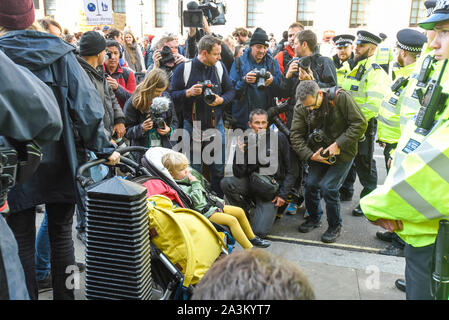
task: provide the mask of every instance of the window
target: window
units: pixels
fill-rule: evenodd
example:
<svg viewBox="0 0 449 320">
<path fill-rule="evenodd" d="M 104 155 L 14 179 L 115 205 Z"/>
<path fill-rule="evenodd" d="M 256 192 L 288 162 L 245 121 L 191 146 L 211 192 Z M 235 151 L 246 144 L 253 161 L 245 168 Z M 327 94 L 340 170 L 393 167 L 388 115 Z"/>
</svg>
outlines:
<svg viewBox="0 0 449 320">
<path fill-rule="evenodd" d="M 315 11 L 316 0 L 298 0 L 297 4 L 297 21 L 305 26 L 313 26 L 313 23 Z"/>
<path fill-rule="evenodd" d="M 53 19 L 54 19 L 56 11 L 56 0 L 44 0 L 45 16 L 49 17 Z"/>
<path fill-rule="evenodd" d="M 116 13 L 120 13 L 125 14 L 126 12 L 126 7 L 125 0 L 114 0 L 112 1 L 113 7 L 113 11 Z"/>
<path fill-rule="evenodd" d="M 425 0 L 412 0 L 411 8 L 410 21 L 409 26 L 412 27 L 417 27 L 419 22 L 424 20 L 426 16 L 426 9 L 424 4 Z"/>
<path fill-rule="evenodd" d="M 40 1 L 38 0 L 33 0 L 35 9 L 38 10 L 39 10 L 40 6 Z"/>
<path fill-rule="evenodd" d="M 367 12 L 367 8 L 369 4 L 370 0 L 351 0 L 351 9 L 350 24 L 350 28 L 354 28 L 367 25 L 366 16 Z"/>
<path fill-rule="evenodd" d="M 169 9 L 169 5 L 168 0 L 155 0 L 155 26 L 159 28 L 160 27 L 164 27 L 168 26 Z"/>
<path fill-rule="evenodd" d="M 248 28 L 260 26 L 264 24 L 263 17 L 264 12 L 263 8 L 264 0 L 247 0 L 247 26 Z"/>
</svg>

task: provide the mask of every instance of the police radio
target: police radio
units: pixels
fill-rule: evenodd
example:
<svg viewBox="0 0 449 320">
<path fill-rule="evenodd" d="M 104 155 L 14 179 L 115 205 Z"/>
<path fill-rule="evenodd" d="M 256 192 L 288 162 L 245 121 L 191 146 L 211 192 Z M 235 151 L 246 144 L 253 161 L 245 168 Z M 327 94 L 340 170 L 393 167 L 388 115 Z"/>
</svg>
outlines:
<svg viewBox="0 0 449 320">
<path fill-rule="evenodd" d="M 433 122 L 434 124 L 436 114 L 442 111 L 449 95 L 442 92 L 443 89 L 440 83 L 441 83 L 442 77 L 448 61 L 447 58 L 444 62 L 443 66 L 437 81 L 431 81 L 427 88 L 426 92 L 423 96 L 422 92 L 422 88 L 417 91 L 418 95 L 421 106 L 416 119 L 415 123 L 417 127 L 416 133 L 423 135 L 427 135 L 428 131 L 432 128 Z"/>
<path fill-rule="evenodd" d="M 362 77 L 366 70 L 365 66 L 363 65 L 361 66 L 360 66 L 355 76 L 355 79 L 358 81 L 360 81 Z"/>
<path fill-rule="evenodd" d="M 417 77 L 418 82 L 417 86 L 421 87 L 425 87 L 428 80 L 431 72 L 433 69 L 433 63 L 435 60 L 435 58 L 429 55 L 424 59 L 418 78 Z"/>
<path fill-rule="evenodd" d="M 400 89 L 404 87 L 408 84 L 408 78 L 401 77 L 397 79 L 391 87 L 392 92 L 396 92 Z"/>
</svg>

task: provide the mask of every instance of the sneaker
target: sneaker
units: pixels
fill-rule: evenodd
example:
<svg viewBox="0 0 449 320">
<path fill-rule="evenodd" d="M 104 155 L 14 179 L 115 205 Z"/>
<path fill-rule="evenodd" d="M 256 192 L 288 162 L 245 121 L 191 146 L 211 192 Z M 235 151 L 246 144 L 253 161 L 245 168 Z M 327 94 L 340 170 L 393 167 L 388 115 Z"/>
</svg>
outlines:
<svg viewBox="0 0 449 320">
<path fill-rule="evenodd" d="M 77 237 L 85 246 L 86 244 L 86 232 L 84 231 L 77 231 Z"/>
<path fill-rule="evenodd" d="M 326 231 L 322 236 L 321 240 L 325 243 L 331 243 L 335 242 L 340 235 L 341 233 L 342 226 L 340 225 L 336 226 L 338 227 L 329 227 Z"/>
<path fill-rule="evenodd" d="M 285 211 L 286 214 L 291 215 L 295 215 L 297 212 L 298 206 L 294 203 L 290 202 Z"/>
<path fill-rule="evenodd" d="M 321 222 L 317 222 L 310 219 L 309 220 L 300 225 L 298 229 L 300 233 L 307 233 L 313 230 L 313 229 L 321 227 Z"/>
<path fill-rule="evenodd" d="M 271 242 L 267 240 L 262 239 L 257 236 L 256 235 L 253 239 L 249 240 L 253 245 L 257 247 L 264 248 L 269 247 L 271 244 Z"/>
<path fill-rule="evenodd" d="M 51 273 L 49 272 L 45 278 L 41 280 L 37 280 L 38 290 L 39 294 L 40 293 L 48 291 L 53 290 L 52 286 L 52 282 Z"/>
</svg>

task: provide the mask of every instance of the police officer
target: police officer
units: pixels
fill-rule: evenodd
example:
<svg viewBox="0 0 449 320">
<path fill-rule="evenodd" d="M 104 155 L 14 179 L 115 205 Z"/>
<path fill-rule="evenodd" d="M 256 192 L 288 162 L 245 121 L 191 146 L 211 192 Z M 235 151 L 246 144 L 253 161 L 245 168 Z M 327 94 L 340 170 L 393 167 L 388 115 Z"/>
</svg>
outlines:
<svg viewBox="0 0 449 320">
<path fill-rule="evenodd" d="M 401 134 L 400 127 L 400 111 L 404 90 L 416 65 L 416 59 L 426 41 L 426 37 L 421 32 L 410 29 L 403 29 L 397 33 L 397 47 L 398 51 L 397 62 L 400 67 L 394 71 L 394 80 L 388 94 L 386 94 L 379 109 L 378 122 L 378 130 L 377 134 L 379 143 L 384 149 L 385 164 L 388 173 L 389 168 L 388 164 L 391 158 L 390 154 L 396 147 Z M 403 256 L 403 251 L 404 243 L 395 233 L 387 232 L 377 232 L 376 235 L 379 239 L 392 243 L 378 253 L 389 255 Z"/>
<path fill-rule="evenodd" d="M 353 193 L 353 186 L 357 174 L 363 187 L 360 197 L 365 196 L 377 187 L 377 173 L 375 160 L 373 158 L 374 143 L 377 125 L 376 119 L 383 97 L 388 90 L 389 80 L 387 74 L 376 61 L 376 57 L 375 53 L 381 41 L 381 38 L 367 31 L 358 31 L 357 36 L 355 55 L 355 66 L 346 76 L 343 82 L 342 87 L 351 94 L 362 110 L 368 122 L 368 127 L 364 135 L 359 143 L 358 153 L 354 160 L 354 164 L 349 173 L 340 191 L 342 200 L 347 201 L 351 200 Z M 362 213 L 359 206 L 353 210 L 353 215 L 360 216 Z"/>
<path fill-rule="evenodd" d="M 447 195 L 449 191 L 449 179 L 447 172 L 449 161 L 446 155 L 449 148 L 449 101 L 445 98 L 438 105 L 441 109 L 440 113 L 424 112 L 425 118 L 432 121 L 421 121 L 421 117 L 407 123 L 396 148 L 390 172 L 384 184 L 361 200 L 361 205 L 364 215 L 376 224 L 390 231 L 396 232 L 406 243 L 404 252 L 406 261 L 405 275 L 406 279 L 406 299 L 432 299 L 430 286 L 431 280 L 431 268 L 432 254 L 440 220 L 448 218 Z M 423 28 L 428 30 L 432 29 L 436 31 L 435 39 L 429 45 L 434 51 L 436 59 L 444 62 L 443 67 L 447 68 L 446 63 L 449 55 L 449 0 L 438 2 L 432 15 L 419 25 Z M 443 77 L 441 81 L 443 93 L 449 93 L 449 81 Z M 440 74 L 446 71 L 440 68 Z M 423 105 L 429 100 L 423 99 Z M 420 112 L 427 109 L 423 108 Z"/>
<path fill-rule="evenodd" d="M 342 84 L 346 75 L 355 65 L 354 60 L 354 55 L 353 50 L 354 48 L 353 43 L 355 39 L 355 36 L 347 34 L 340 35 L 336 35 L 333 39 L 337 52 L 332 58 L 336 68 L 337 76 L 337 82 L 340 86 Z"/>
<path fill-rule="evenodd" d="M 379 36 L 381 38 L 381 42 L 378 46 L 376 53 L 376 62 L 384 69 L 387 74 L 389 73 L 390 65 L 390 61 L 391 63 L 394 59 L 392 50 L 385 42 L 386 38 L 387 40 L 387 35 L 383 33 L 380 33 Z"/>
</svg>

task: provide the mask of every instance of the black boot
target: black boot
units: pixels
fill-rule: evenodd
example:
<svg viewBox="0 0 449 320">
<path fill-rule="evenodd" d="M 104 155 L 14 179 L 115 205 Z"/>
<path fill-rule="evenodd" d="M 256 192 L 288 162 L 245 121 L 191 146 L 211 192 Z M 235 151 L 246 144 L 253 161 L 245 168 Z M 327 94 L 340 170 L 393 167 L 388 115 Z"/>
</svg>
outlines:
<svg viewBox="0 0 449 320">
<path fill-rule="evenodd" d="M 397 288 L 398 289 L 403 292 L 406 292 L 406 283 L 404 279 L 398 279 L 395 281 L 395 285 Z"/>
<path fill-rule="evenodd" d="M 359 204 L 352 212 L 353 215 L 356 216 L 362 216 L 364 215 L 360 206 Z"/>
</svg>

